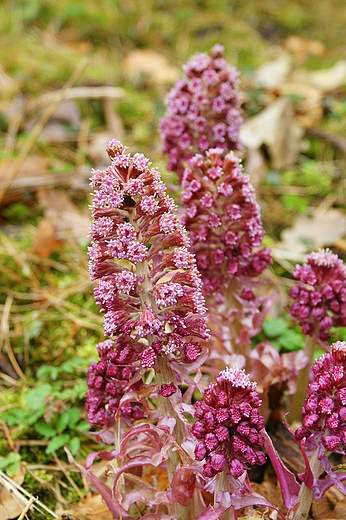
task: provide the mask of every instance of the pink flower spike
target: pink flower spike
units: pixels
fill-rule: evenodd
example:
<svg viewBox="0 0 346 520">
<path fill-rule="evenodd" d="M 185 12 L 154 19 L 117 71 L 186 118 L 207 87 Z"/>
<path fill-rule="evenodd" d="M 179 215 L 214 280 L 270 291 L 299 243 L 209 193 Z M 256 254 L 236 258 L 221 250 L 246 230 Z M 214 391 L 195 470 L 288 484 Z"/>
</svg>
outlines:
<svg viewBox="0 0 346 520">
<path fill-rule="evenodd" d="M 344 310 L 344 293 L 346 296 L 346 269 L 341 259 L 327 249 L 311 253 L 308 257 L 308 263 L 301 266 L 297 265 L 292 275 L 299 282 L 290 289 L 290 296 L 294 301 L 290 310 L 291 317 L 302 327 L 304 333 L 315 338 L 320 344 L 325 345 L 330 336 L 330 327 L 346 327 L 346 314 Z"/>
<path fill-rule="evenodd" d="M 218 52 L 215 51 L 216 45 L 211 51 L 211 55 L 199 54 L 192 58 L 184 67 L 184 77 L 178 81 L 168 95 L 167 100 L 167 116 L 161 120 L 160 127 L 164 151 L 169 157 L 169 169 L 182 176 L 186 161 L 196 153 L 203 153 L 210 148 L 219 147 L 224 155 L 230 150 L 239 150 L 243 148 L 239 138 L 239 131 L 242 121 L 240 106 L 241 100 L 238 90 L 238 74 L 235 68 L 230 67 L 223 58 L 223 46 L 218 46 Z M 218 176 L 216 171 L 210 174 Z"/>
<path fill-rule="evenodd" d="M 142 418 L 147 408 L 146 401 L 135 397 L 143 386 L 142 377 L 146 369 L 154 369 L 161 375 L 163 363 L 168 381 L 157 382 L 160 396 L 169 397 L 178 391 L 172 369 L 165 366 L 171 361 L 182 365 L 185 371 L 196 370 L 203 361 L 202 348 L 196 340 L 200 338 L 208 339 L 209 335 L 206 324 L 204 299 L 201 293 L 201 283 L 194 256 L 189 251 L 189 243 L 186 232 L 175 214 L 176 208 L 174 201 L 167 196 L 165 186 L 158 171 L 150 166 L 150 161 L 141 154 L 130 155 L 125 153 L 125 148 L 118 140 L 112 140 L 106 148 L 112 163 L 104 172 L 94 172 L 93 185 L 95 190 L 92 208 L 93 222 L 91 229 L 92 243 L 90 250 L 90 273 L 93 280 L 99 280 L 95 291 L 96 301 L 105 317 L 104 326 L 106 336 L 112 337 L 98 347 L 100 362 L 89 366 L 87 402 L 88 420 L 92 425 L 110 426 L 119 413 L 128 420 L 134 421 Z M 124 401 L 123 397 L 131 389 L 135 401 Z"/>
<path fill-rule="evenodd" d="M 198 419 L 192 428 L 192 433 L 199 441 L 196 447 L 195 454 L 197 460 L 205 460 L 203 472 L 205 476 L 212 476 L 223 471 L 226 466 L 233 477 L 238 478 L 253 464 L 265 464 L 265 457 L 260 450 L 263 445 L 264 441 L 261 431 L 264 425 L 263 417 L 258 414 L 257 424 L 249 423 L 252 412 L 257 412 L 261 402 L 255 389 L 256 383 L 251 382 L 249 378 L 242 370 L 235 368 L 229 368 L 219 373 L 215 383 L 210 384 L 204 394 L 202 402 L 196 404 L 196 415 Z M 234 412 L 235 408 L 239 410 L 239 420 Z"/>
</svg>

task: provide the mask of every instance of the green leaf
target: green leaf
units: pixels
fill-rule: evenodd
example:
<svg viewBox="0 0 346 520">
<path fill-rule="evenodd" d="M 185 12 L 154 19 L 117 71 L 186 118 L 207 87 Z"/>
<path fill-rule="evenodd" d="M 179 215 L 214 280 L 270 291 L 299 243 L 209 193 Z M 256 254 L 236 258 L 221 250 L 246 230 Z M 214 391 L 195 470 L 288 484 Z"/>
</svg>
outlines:
<svg viewBox="0 0 346 520">
<path fill-rule="evenodd" d="M 76 430 L 80 432 L 90 431 L 91 427 L 87 420 L 83 420 L 76 426 Z"/>
<path fill-rule="evenodd" d="M 50 454 L 56 451 L 60 448 L 64 446 L 68 442 L 70 438 L 69 435 L 64 434 L 66 435 L 63 435 L 52 438 L 48 445 L 46 449 L 46 454 Z"/>
<path fill-rule="evenodd" d="M 39 407 L 42 406 L 44 400 L 52 391 L 52 386 L 49 384 L 44 384 L 40 386 L 38 386 L 28 392 L 25 398 L 26 400 L 27 405 L 33 410 L 38 410 Z"/>
<path fill-rule="evenodd" d="M 73 407 L 69 409 L 69 422 L 68 424 L 70 429 L 72 429 L 75 427 L 79 420 L 81 416 L 81 411 L 80 409 L 76 407 Z"/>
<path fill-rule="evenodd" d="M 288 330 L 288 325 L 285 319 L 281 318 L 268 318 L 264 321 L 263 326 L 263 331 L 265 335 L 269 338 L 274 338 L 280 336 Z"/>
<path fill-rule="evenodd" d="M 69 410 L 61 414 L 57 422 L 57 430 L 61 433 L 65 430 L 69 423 L 70 418 L 69 414 Z"/>
<path fill-rule="evenodd" d="M 80 440 L 77 438 L 79 437 L 75 437 L 71 439 L 69 443 L 69 448 L 72 455 L 75 456 L 78 451 L 80 447 Z"/>
<path fill-rule="evenodd" d="M 296 351 L 304 348 L 305 342 L 305 336 L 293 330 L 287 330 L 278 340 L 279 343 L 281 347 L 289 351 Z"/>
<path fill-rule="evenodd" d="M 37 374 L 38 379 L 43 380 L 51 380 L 49 379 L 56 381 L 57 377 L 58 377 L 59 371 L 57 367 L 44 365 L 45 366 L 42 366 L 38 369 Z"/>
<path fill-rule="evenodd" d="M 18 473 L 20 469 L 20 465 L 21 459 L 20 455 L 12 452 L 7 455 L 7 457 L 0 457 L 0 470 L 5 470 L 9 477 L 11 477 Z"/>
<path fill-rule="evenodd" d="M 46 437 L 52 437 L 56 435 L 56 432 L 54 428 L 50 425 L 43 421 L 39 421 L 39 422 L 35 424 L 35 428 L 37 432 Z"/>
</svg>

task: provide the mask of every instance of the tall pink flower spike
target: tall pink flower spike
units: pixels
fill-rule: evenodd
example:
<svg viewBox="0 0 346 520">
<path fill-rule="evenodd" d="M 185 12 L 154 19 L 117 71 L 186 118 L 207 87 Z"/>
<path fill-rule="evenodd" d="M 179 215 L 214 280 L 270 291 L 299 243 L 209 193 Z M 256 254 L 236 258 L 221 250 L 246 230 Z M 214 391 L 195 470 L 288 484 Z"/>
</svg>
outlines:
<svg viewBox="0 0 346 520">
<path fill-rule="evenodd" d="M 182 176 L 184 169 L 184 164 L 188 158 L 197 153 L 204 153 L 208 148 L 219 147 L 226 153 L 230 150 L 241 150 L 242 146 L 239 137 L 239 130 L 243 121 L 240 112 L 240 95 L 237 89 L 238 83 L 238 73 L 236 69 L 229 66 L 223 58 L 224 48 L 218 44 L 212 48 L 210 55 L 204 54 L 196 54 L 184 67 L 184 76 L 178 81 L 170 92 L 167 99 L 167 116 L 161 120 L 160 126 L 163 143 L 163 151 L 168 154 L 169 160 L 168 168 Z"/>
</svg>

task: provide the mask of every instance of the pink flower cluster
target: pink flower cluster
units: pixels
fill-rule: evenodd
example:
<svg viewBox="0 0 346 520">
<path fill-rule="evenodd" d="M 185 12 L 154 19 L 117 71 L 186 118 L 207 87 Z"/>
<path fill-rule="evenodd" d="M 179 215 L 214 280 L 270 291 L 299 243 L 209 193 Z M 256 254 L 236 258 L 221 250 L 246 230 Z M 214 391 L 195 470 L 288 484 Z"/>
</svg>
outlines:
<svg viewBox="0 0 346 520">
<path fill-rule="evenodd" d="M 312 368 L 312 380 L 309 384 L 306 401 L 303 407 L 303 426 L 297 429 L 295 433 L 296 440 L 300 441 L 304 438 L 314 444 L 318 441 L 321 450 L 345 454 L 346 444 L 346 342 L 339 342 L 333 344 L 331 348 L 331 352 L 324 354 L 321 358 L 317 359 Z"/>
<path fill-rule="evenodd" d="M 298 322 L 301 327 L 304 334 L 312 336 L 318 340 L 324 342 L 329 339 L 331 326 L 335 327 L 346 326 L 346 269 L 342 261 L 337 255 L 332 253 L 328 250 L 321 250 L 318 252 L 314 252 L 308 255 L 308 263 L 301 266 L 297 265 L 293 273 L 294 278 L 301 282 L 293 286 L 290 291 L 290 295 L 295 301 L 291 307 L 290 312 L 293 319 Z"/>
<path fill-rule="evenodd" d="M 198 441 L 195 450 L 195 456 L 198 461 L 206 460 L 203 469 L 204 476 L 212 477 L 221 472 L 227 467 L 234 478 L 239 478 L 249 466 L 264 464 L 266 459 L 264 453 L 258 450 L 265 444 L 261 431 L 264 427 L 264 421 L 259 412 L 261 402 L 255 389 L 257 383 L 252 383 L 249 378 L 242 370 L 234 368 L 228 368 L 219 374 L 215 383 L 211 383 L 204 393 L 203 400 L 196 403 L 195 412 L 197 419 L 192 428 L 192 433 Z"/>
<path fill-rule="evenodd" d="M 87 382 L 88 388 L 85 407 L 88 414 L 88 421 L 92 426 L 109 427 L 114 423 L 114 419 L 119 407 L 120 401 L 127 391 L 138 389 L 142 386 L 142 380 L 133 382 L 138 371 L 138 367 L 133 364 L 133 351 L 129 343 L 122 349 L 117 348 L 116 343 L 109 339 L 97 345 L 97 349 L 100 357 L 100 361 L 89 366 Z M 127 402 L 121 409 L 122 416 L 126 417 L 130 420 L 140 420 L 144 415 L 142 407 L 138 403 Z"/>
<path fill-rule="evenodd" d="M 160 126 L 163 142 L 163 151 L 169 154 L 169 169 L 181 175 L 185 160 L 197 153 L 203 153 L 211 147 L 220 147 L 226 153 L 230 150 L 238 150 L 242 148 L 239 138 L 239 130 L 243 120 L 240 115 L 240 97 L 237 90 L 238 76 L 237 70 L 229 66 L 223 58 L 224 48 L 220 45 L 215 45 L 211 51 L 211 56 L 204 54 L 199 54 L 194 57 L 185 65 L 183 78 L 178 81 L 168 96 L 167 117 L 161 120 Z"/>
<path fill-rule="evenodd" d="M 104 326 L 106 336 L 116 339 L 115 354 L 116 360 L 129 357 L 132 361 L 139 360 L 143 370 L 156 367 L 157 356 L 166 355 L 167 359 L 189 365 L 199 359 L 202 349 L 196 341 L 197 337 L 207 339 L 209 335 L 206 325 L 204 299 L 201 292 L 201 283 L 194 257 L 189 251 L 189 242 L 184 229 L 174 214 L 175 202 L 167 196 L 165 186 L 158 171 L 150 167 L 149 160 L 141 154 L 129 155 L 119 141 L 113 140 L 106 147 L 112 164 L 104 171 L 95 171 L 92 180 L 92 186 L 96 189 L 92 209 L 93 222 L 91 228 L 92 245 L 89 249 L 91 278 L 100 280 L 95 290 L 96 301 L 105 315 Z M 113 361 L 101 356 L 101 362 L 90 370 L 90 388 L 98 389 L 96 383 L 109 389 L 108 374 Z M 162 390 L 161 395 L 172 394 L 173 388 Z"/>
<path fill-rule="evenodd" d="M 198 268 L 202 276 L 204 292 L 206 296 L 219 294 L 219 300 L 227 288 L 232 277 L 242 280 L 258 276 L 272 260 L 269 248 L 259 249 L 264 235 L 259 206 L 256 200 L 254 190 L 247 175 L 243 171 L 239 159 L 230 151 L 225 157 L 221 148 L 209 149 L 204 156 L 198 154 L 189 159 L 189 167 L 185 169 L 182 181 L 183 192 L 181 200 L 186 209 L 184 223 L 189 233 L 192 250 L 196 255 Z M 248 302 L 255 299 L 250 287 L 244 287 L 241 297 Z"/>
</svg>

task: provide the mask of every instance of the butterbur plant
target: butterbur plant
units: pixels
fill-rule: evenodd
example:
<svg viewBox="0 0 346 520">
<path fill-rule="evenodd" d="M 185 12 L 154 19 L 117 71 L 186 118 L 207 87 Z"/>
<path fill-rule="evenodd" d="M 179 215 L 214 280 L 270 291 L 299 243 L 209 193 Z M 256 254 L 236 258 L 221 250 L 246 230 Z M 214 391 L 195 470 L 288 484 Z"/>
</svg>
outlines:
<svg viewBox="0 0 346 520">
<path fill-rule="evenodd" d="M 283 520 L 307 520 L 313 496 L 318 499 L 334 484 L 344 495 L 346 474 L 333 467 L 330 455 L 344 457 L 346 446 L 346 343 L 340 341 L 329 347 L 330 327 L 346 326 L 346 272 L 342 261 L 328 250 L 308 255 L 308 263 L 295 268 L 290 313 L 308 339 L 304 352 L 279 354 L 270 343 L 254 344 L 273 297 L 258 292 L 265 269 L 272 261 L 269 249 L 262 247 L 264 232 L 254 191 L 235 151 L 241 147 L 238 135 L 241 120 L 236 71 L 224 62 L 222 46 L 216 45 L 210 53 L 197 55 L 185 66 L 184 75 L 169 95 L 167 117 L 160 122 L 165 151 L 169 156 L 169 168 L 179 174 L 183 210 L 179 216 L 158 171 L 142 153 L 129 154 L 116 138 L 105 145 L 111 163 L 106 170 L 92 172 L 93 199 L 89 272 L 95 284 L 95 300 L 104 316 L 105 339 L 97 344 L 98 362 L 90 364 L 87 381 L 86 408 L 90 425 L 111 449 L 89 454 L 85 468 L 69 457 L 103 497 L 114 518 L 154 520 L 236 520 L 242 517 L 255 518 L 254 506 L 261 506 Z M 284 464 L 265 428 L 270 413 L 269 388 L 285 392 L 285 411 L 296 419 L 302 412 L 302 424 L 292 434 L 292 442 L 299 443 L 306 471 L 296 477 Z M 253 469 L 263 476 L 270 463 L 275 471 L 286 511 L 251 490 L 250 474 Z M 110 487 L 92 473 L 92 464 L 98 457 L 106 462 Z M 312 365 L 312 379 L 307 388 L 316 340 L 329 351 Z M 292 410 L 287 403 L 290 395 L 295 394 Z"/>
<path fill-rule="evenodd" d="M 292 408 L 292 419 L 300 416 L 301 409 L 305 396 L 308 378 L 315 348 L 318 343 L 327 348 L 331 327 L 346 326 L 346 267 L 338 256 L 327 249 L 308 254 L 308 264 L 297 265 L 293 273 L 294 278 L 299 281 L 290 289 L 290 296 L 294 301 L 290 308 L 290 314 L 293 319 L 298 322 L 307 338 L 305 349 L 305 353 L 310 362 L 299 374 L 297 389 Z"/>
<path fill-rule="evenodd" d="M 239 137 L 239 132 L 242 122 L 240 107 L 240 95 L 238 89 L 238 72 L 234 67 L 230 67 L 223 58 L 224 48 L 217 43 L 212 49 L 209 56 L 204 53 L 196 54 L 184 67 L 184 76 L 178 81 L 170 92 L 167 99 L 167 116 L 161 120 L 160 127 L 163 143 L 163 151 L 168 154 L 169 160 L 168 169 L 176 172 L 181 176 L 184 171 L 184 164 L 188 158 L 197 153 L 204 153 L 211 148 L 220 147 L 226 153 L 231 150 L 240 150 L 242 146 Z"/>
<path fill-rule="evenodd" d="M 253 289 L 259 276 L 272 260 L 269 248 L 261 248 L 264 232 L 261 220 L 260 211 L 249 176 L 245 174 L 239 159 L 232 151 L 225 155 L 221 148 L 211 148 L 203 155 L 197 154 L 190 158 L 182 178 L 182 194 L 181 201 L 186 210 L 183 221 L 188 231 L 192 250 L 196 256 L 198 268 L 202 276 L 203 292 L 207 302 L 211 321 L 214 325 L 212 329 L 221 339 L 230 353 L 247 354 L 250 343 L 249 338 L 260 331 L 260 324 L 269 299 L 256 297 Z"/>
</svg>

